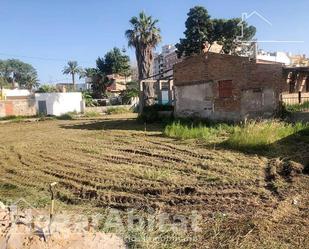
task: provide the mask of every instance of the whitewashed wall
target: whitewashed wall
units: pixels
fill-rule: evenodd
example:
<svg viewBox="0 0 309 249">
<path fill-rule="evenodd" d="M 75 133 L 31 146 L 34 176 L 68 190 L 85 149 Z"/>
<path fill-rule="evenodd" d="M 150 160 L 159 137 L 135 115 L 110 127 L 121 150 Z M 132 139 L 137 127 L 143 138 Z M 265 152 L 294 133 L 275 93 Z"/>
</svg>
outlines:
<svg viewBox="0 0 309 249">
<path fill-rule="evenodd" d="M 59 116 L 66 113 L 71 112 L 77 112 L 79 113 L 84 111 L 83 108 L 82 94 L 79 92 L 70 92 L 66 93 L 36 93 L 35 96 L 36 106 L 37 110 L 39 110 L 38 101 L 46 101 L 47 113 L 48 115 L 52 115 Z"/>
<path fill-rule="evenodd" d="M 30 96 L 31 94 L 29 90 L 25 89 L 3 89 L 3 92 L 4 96 L 9 97 L 17 97 Z"/>
</svg>

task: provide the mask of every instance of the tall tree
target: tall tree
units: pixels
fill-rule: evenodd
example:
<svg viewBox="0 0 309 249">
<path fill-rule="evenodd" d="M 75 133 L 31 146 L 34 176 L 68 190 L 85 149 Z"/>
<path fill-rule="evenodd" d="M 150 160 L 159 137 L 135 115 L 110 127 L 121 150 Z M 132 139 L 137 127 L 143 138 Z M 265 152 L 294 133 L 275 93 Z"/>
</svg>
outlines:
<svg viewBox="0 0 309 249">
<path fill-rule="evenodd" d="M 185 23 L 186 29 L 184 33 L 186 38 L 180 40 L 180 42 L 176 44 L 177 52 L 178 57 L 185 56 L 189 56 L 193 54 L 197 54 L 201 53 L 204 49 L 207 42 L 209 43 L 213 43 L 213 40 L 211 36 L 213 28 L 213 24 L 207 11 L 204 7 L 200 6 L 195 7 L 190 9 L 188 13 L 188 17 Z"/>
<path fill-rule="evenodd" d="M 83 72 L 82 68 L 78 66 L 78 65 L 77 61 L 69 61 L 67 64 L 67 66 L 65 66 L 62 72 L 64 73 L 62 74 L 68 74 L 66 75 L 70 74 L 72 77 L 72 83 L 74 87 L 75 84 L 75 76 L 76 74 L 81 75 Z"/>
<path fill-rule="evenodd" d="M 121 51 L 119 48 L 115 47 L 113 49 L 105 54 L 104 58 L 99 57 L 96 62 L 97 63 L 97 67 L 99 70 L 107 75 L 112 74 L 118 74 L 122 76 L 128 76 L 131 74 L 130 65 L 130 57 L 125 54 L 125 50 Z"/>
<path fill-rule="evenodd" d="M 39 86 L 39 83 L 38 79 L 36 75 L 28 75 L 25 79 L 25 87 L 31 91 L 35 88 Z"/>
<path fill-rule="evenodd" d="M 36 77 L 37 73 L 33 66 L 29 64 L 16 59 L 7 59 L 9 60 L 4 60 L 0 61 L 0 77 L 3 79 L 1 80 L 12 84 L 13 88 L 17 83 L 20 87 L 24 87 L 26 83 L 26 79 L 29 77 Z"/>
<path fill-rule="evenodd" d="M 85 68 L 80 74 L 80 78 L 90 78 L 90 79 L 97 73 L 98 69 L 96 68 Z"/>
<path fill-rule="evenodd" d="M 103 98 L 105 96 L 106 90 L 110 82 L 109 81 L 106 74 L 98 69 L 99 68 L 85 68 L 81 76 L 84 77 L 91 79 L 91 85 L 93 92 L 93 97 L 99 99 Z"/>
<path fill-rule="evenodd" d="M 151 16 L 147 16 L 144 12 L 141 12 L 138 17 L 132 17 L 130 21 L 129 21 L 131 25 L 131 29 L 129 29 L 125 32 L 128 42 L 129 47 L 134 47 L 135 49 L 136 58 L 138 66 L 139 78 L 141 80 L 147 78 L 151 76 L 151 71 L 153 59 L 153 50 L 158 44 L 161 40 L 160 29 L 155 25 L 158 23 L 158 19 L 153 20 Z"/>
<path fill-rule="evenodd" d="M 125 54 L 125 50 L 121 51 L 120 49 L 115 47 L 110 51 L 105 54 L 104 57 L 99 57 L 96 61 L 97 68 L 86 68 L 81 76 L 86 77 L 91 79 L 93 94 L 95 98 L 101 98 L 105 95 L 107 87 L 112 83 L 107 76 L 113 74 L 118 74 L 126 77 L 131 74 L 130 63 L 130 57 Z"/>
<path fill-rule="evenodd" d="M 176 45 L 178 57 L 185 56 L 189 56 L 193 54 L 199 54 L 205 51 L 205 50 L 207 44 L 208 50 L 214 42 L 218 42 L 218 44 L 222 45 L 222 52 L 227 53 L 237 54 L 237 49 L 242 41 L 247 41 L 252 39 L 256 32 L 256 28 L 254 26 L 250 26 L 239 18 L 225 19 L 211 19 L 210 16 L 205 8 L 201 6 L 197 6 L 189 10 L 188 17 L 185 24 L 186 28 L 185 33 L 185 38 L 180 40 L 180 42 Z"/>
<path fill-rule="evenodd" d="M 224 20 L 222 24 L 221 35 L 222 36 L 218 39 L 218 43 L 223 46 L 222 47 L 222 51 L 227 54 L 229 53 L 238 55 L 237 54 L 241 53 L 241 50 L 238 51 L 238 47 L 239 49 L 242 42 L 251 41 L 254 36 L 256 33 L 256 28 L 253 26 L 249 26 L 247 22 L 242 21 L 241 18 L 231 18 L 233 19 Z"/>
</svg>

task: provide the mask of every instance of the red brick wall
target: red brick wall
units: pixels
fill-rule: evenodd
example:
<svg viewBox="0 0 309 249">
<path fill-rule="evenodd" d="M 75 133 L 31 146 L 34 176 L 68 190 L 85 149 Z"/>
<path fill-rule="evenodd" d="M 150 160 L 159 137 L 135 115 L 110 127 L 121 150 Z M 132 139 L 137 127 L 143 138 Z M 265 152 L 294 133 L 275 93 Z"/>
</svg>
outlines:
<svg viewBox="0 0 309 249">
<path fill-rule="evenodd" d="M 263 64 L 252 61 L 247 57 L 243 57 L 219 54 L 215 53 L 209 53 L 207 54 L 189 57 L 174 66 L 174 83 L 175 87 L 180 86 L 202 84 L 212 82 L 214 107 L 215 111 L 229 112 L 233 111 L 236 113 L 242 111 L 241 101 L 242 91 L 249 89 L 260 88 L 270 88 L 274 90 L 276 100 L 279 100 L 279 94 L 284 83 L 283 73 L 281 64 Z M 218 82 L 224 80 L 232 80 L 232 96 L 229 98 L 219 98 L 219 91 Z"/>
</svg>

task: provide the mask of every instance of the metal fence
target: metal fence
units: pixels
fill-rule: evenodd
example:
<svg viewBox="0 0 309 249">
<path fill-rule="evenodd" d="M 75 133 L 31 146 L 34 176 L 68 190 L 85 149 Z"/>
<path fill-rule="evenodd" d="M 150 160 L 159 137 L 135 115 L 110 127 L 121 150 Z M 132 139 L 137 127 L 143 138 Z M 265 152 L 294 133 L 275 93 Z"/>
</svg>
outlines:
<svg viewBox="0 0 309 249">
<path fill-rule="evenodd" d="M 288 109 L 295 111 L 309 111 L 309 96 L 307 95 L 305 96 L 304 97 L 300 91 L 297 95 L 293 94 L 295 95 L 287 96 L 289 95 L 282 96 L 282 101 Z"/>
</svg>

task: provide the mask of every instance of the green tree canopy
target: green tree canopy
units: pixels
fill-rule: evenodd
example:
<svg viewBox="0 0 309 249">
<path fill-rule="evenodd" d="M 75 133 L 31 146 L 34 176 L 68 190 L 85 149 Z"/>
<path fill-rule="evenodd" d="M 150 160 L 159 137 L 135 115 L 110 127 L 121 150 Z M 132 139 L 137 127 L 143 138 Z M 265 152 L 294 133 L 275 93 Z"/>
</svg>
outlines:
<svg viewBox="0 0 309 249">
<path fill-rule="evenodd" d="M 94 76 L 98 73 L 98 69 L 96 68 L 85 68 L 81 74 L 80 75 L 81 78 L 84 77 L 92 78 Z"/>
<path fill-rule="evenodd" d="M 39 86 L 39 82 L 37 76 L 35 75 L 28 75 L 25 79 L 25 87 L 31 91 L 32 90 L 35 88 L 37 88 Z"/>
<path fill-rule="evenodd" d="M 206 45 L 210 47 L 214 42 L 218 42 L 218 44 L 222 45 L 222 52 L 227 53 L 237 54 L 237 49 L 242 41 L 247 41 L 252 39 L 256 32 L 256 28 L 253 26 L 249 26 L 248 23 L 244 22 L 239 18 L 225 19 L 211 19 L 210 16 L 205 8 L 201 6 L 197 6 L 190 9 L 185 25 L 186 29 L 184 33 L 185 37 L 184 39 L 180 39 L 180 42 L 176 44 L 177 52 L 178 57 L 185 56 L 189 56 L 193 54 L 198 54 L 204 51 L 206 47 Z"/>
<path fill-rule="evenodd" d="M 97 68 L 85 68 L 83 71 L 82 77 L 86 77 L 90 79 L 91 79 L 92 89 L 93 93 L 92 94 L 94 98 L 98 98 L 99 99 L 105 97 L 106 90 L 108 86 L 110 83 L 108 79 L 106 74 Z"/>
<path fill-rule="evenodd" d="M 122 76 L 128 76 L 131 74 L 130 65 L 130 57 L 125 54 L 125 50 L 121 51 L 119 48 L 115 47 L 113 49 L 105 54 L 104 58 L 99 57 L 96 62 L 97 66 L 98 69 L 103 73 L 107 75 L 112 74 L 118 74 Z"/>
<path fill-rule="evenodd" d="M 11 83 L 14 87 L 16 83 L 17 84 L 21 87 L 25 87 L 30 78 L 37 78 L 37 73 L 33 66 L 27 63 L 21 61 L 17 59 L 9 59 L 7 60 L 0 60 L 0 72 L 1 82 L 4 82 Z"/>
<path fill-rule="evenodd" d="M 93 94 L 93 98 L 101 98 L 105 96 L 107 87 L 112 83 L 107 76 L 111 74 L 118 74 L 122 76 L 127 76 L 131 75 L 130 61 L 129 56 L 125 55 L 125 51 L 121 51 L 120 49 L 115 47 L 110 51 L 105 54 L 104 57 L 99 57 L 96 61 L 97 68 L 86 68 L 83 72 L 82 76 L 87 77 L 91 79 Z"/>
</svg>

